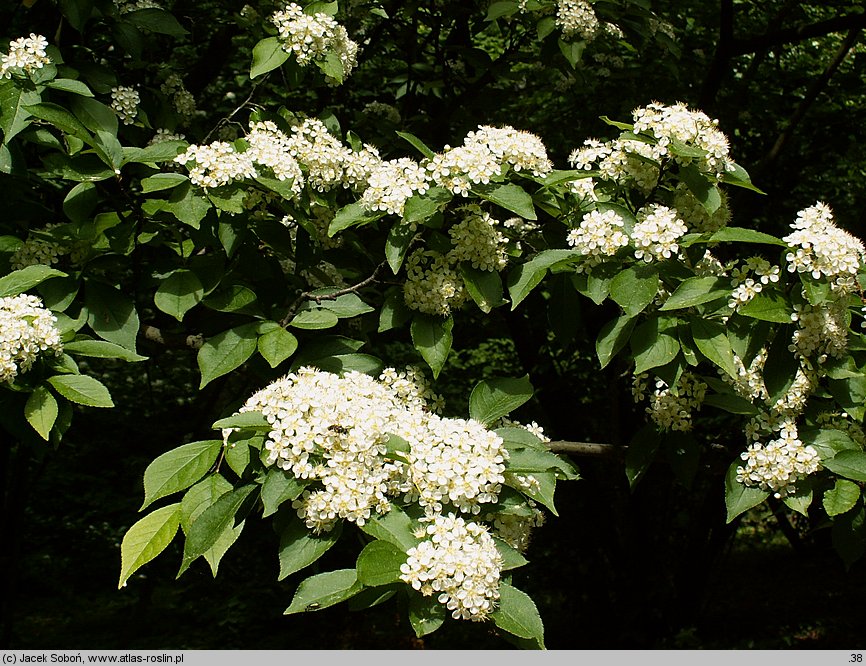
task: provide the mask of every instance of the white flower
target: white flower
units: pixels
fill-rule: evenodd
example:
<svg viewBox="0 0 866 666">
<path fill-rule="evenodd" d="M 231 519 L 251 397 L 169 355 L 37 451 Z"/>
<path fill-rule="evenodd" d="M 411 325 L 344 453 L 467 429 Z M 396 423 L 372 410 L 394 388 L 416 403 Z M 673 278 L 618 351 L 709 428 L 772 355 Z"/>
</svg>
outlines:
<svg viewBox="0 0 866 666">
<path fill-rule="evenodd" d="M 433 250 L 417 249 L 406 260 L 406 280 L 403 287 L 404 301 L 408 307 L 428 314 L 448 316 L 452 310 L 463 304 L 467 297 L 462 277 L 452 266 L 447 257 Z"/>
<path fill-rule="evenodd" d="M 134 88 L 126 86 L 116 86 L 111 88 L 111 107 L 122 121 L 124 124 L 128 125 L 133 123 L 138 113 L 138 106 L 140 102 L 140 95 Z"/>
<path fill-rule="evenodd" d="M 586 42 L 592 41 L 598 33 L 601 27 L 600 23 L 590 3 L 585 0 L 557 0 L 557 8 L 555 21 L 557 26 L 562 30 L 563 37 L 567 39 L 575 35 L 579 35 Z"/>
<path fill-rule="evenodd" d="M 468 522 L 452 513 L 447 516 L 437 515 L 426 529 L 429 538 L 407 552 L 407 561 L 401 567 L 401 579 L 426 596 L 437 594 L 437 600 L 449 609 L 454 619 L 484 620 L 495 607 L 495 603 L 499 598 L 499 584 L 502 561 L 492 537 L 483 525 L 473 522 Z"/>
<path fill-rule="evenodd" d="M 12 41 L 9 46 L 9 52 L 0 56 L 0 78 L 11 78 L 12 70 L 19 69 L 28 75 L 50 63 L 50 60 L 46 54 L 48 43 L 44 36 L 32 33 L 27 37 L 22 37 Z"/>
<path fill-rule="evenodd" d="M 12 382 L 16 376 L 29 370 L 40 355 L 59 355 L 63 352 L 60 335 L 56 327 L 56 317 L 42 305 L 41 299 L 33 295 L 22 294 L 17 296 L 0 298 L 0 381 Z"/>
<path fill-rule="evenodd" d="M 773 492 L 776 498 L 782 498 L 796 491 L 796 483 L 821 469 L 821 459 L 816 450 L 811 446 L 804 445 L 799 439 L 796 423 L 792 420 L 784 420 L 778 426 L 779 438 L 769 441 L 765 446 L 758 442 L 752 443 L 740 457 L 746 464 L 737 468 L 737 481 L 747 486 L 756 486 L 766 491 Z"/>
<path fill-rule="evenodd" d="M 460 261 L 467 261 L 475 268 L 487 271 L 500 271 L 507 265 L 508 256 L 506 252 L 507 238 L 498 230 L 499 222 L 485 212 L 477 211 L 449 229 L 449 233 L 454 247 L 448 254 L 448 260 L 457 265 Z"/>
<path fill-rule="evenodd" d="M 639 221 L 634 227 L 632 238 L 635 248 L 635 257 L 648 262 L 676 257 L 679 251 L 677 240 L 688 231 L 683 221 L 677 217 L 677 210 L 658 204 L 652 204 L 639 210 L 637 217 Z"/>
<path fill-rule="evenodd" d="M 283 50 L 294 55 L 298 64 L 303 67 L 314 61 L 324 61 L 329 53 L 335 54 L 340 62 L 343 78 L 348 77 L 357 62 L 358 45 L 348 37 L 346 29 L 325 13 L 305 14 L 302 7 L 295 3 L 289 3 L 272 15 L 271 20 L 277 28 Z"/>
<path fill-rule="evenodd" d="M 373 211 L 382 211 L 397 215 L 402 215 L 405 202 L 416 193 L 423 194 L 429 189 L 429 185 L 425 169 L 409 158 L 401 158 L 378 163 L 371 171 L 367 179 L 367 186 L 362 195 L 360 202 L 367 209 Z"/>
<path fill-rule="evenodd" d="M 578 228 L 570 231 L 567 237 L 567 243 L 589 258 L 587 265 L 591 266 L 599 263 L 606 257 L 614 256 L 620 248 L 628 245 L 629 239 L 623 230 L 624 222 L 622 217 L 612 210 L 604 211 L 595 210 L 584 215 Z"/>
</svg>

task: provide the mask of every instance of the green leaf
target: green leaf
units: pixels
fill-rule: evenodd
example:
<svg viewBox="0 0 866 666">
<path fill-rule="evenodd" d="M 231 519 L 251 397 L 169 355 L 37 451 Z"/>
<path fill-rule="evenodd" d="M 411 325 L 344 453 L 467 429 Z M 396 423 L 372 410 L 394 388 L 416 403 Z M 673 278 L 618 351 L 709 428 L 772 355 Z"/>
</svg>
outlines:
<svg viewBox="0 0 866 666">
<path fill-rule="evenodd" d="M 185 141 L 177 140 L 167 140 L 143 148 L 131 147 L 124 147 L 123 152 L 123 164 L 134 163 L 156 164 L 166 162 L 171 162 L 180 154 L 185 151 L 189 144 Z M 164 189 L 168 187 L 155 187 L 156 184 L 162 182 L 163 184 L 174 181 L 173 187 L 181 182 L 185 182 L 189 179 L 182 174 L 174 173 L 161 173 L 142 180 L 143 193 Z"/>
<path fill-rule="evenodd" d="M 549 451 L 532 448 L 523 448 L 508 451 L 510 455 L 506 463 L 506 468 L 509 472 L 533 474 L 537 472 L 545 472 L 550 471 L 554 472 L 559 476 L 569 480 L 575 480 L 579 478 L 576 468 L 572 463 Z"/>
<path fill-rule="evenodd" d="M 725 173 L 721 177 L 721 181 L 728 184 L 748 189 L 760 194 L 767 194 L 752 184 L 750 177 L 746 170 L 735 162 L 733 165 L 734 169 Z"/>
<path fill-rule="evenodd" d="M 830 392 L 836 401 L 848 414 L 856 422 L 862 422 L 866 416 L 866 377 L 859 375 L 839 380 L 834 379 L 828 382 Z"/>
<path fill-rule="evenodd" d="M 736 460 L 729 468 L 725 481 L 725 499 L 727 511 L 727 523 L 731 523 L 739 515 L 763 502 L 770 496 L 770 492 L 762 490 L 756 487 L 749 487 L 736 480 L 737 468 L 741 464 Z"/>
<path fill-rule="evenodd" d="M 533 472 L 532 475 L 539 485 L 529 489 L 519 486 L 519 490 L 524 494 L 532 499 L 548 508 L 555 517 L 559 515 L 554 502 L 554 498 L 556 483 L 556 474 L 553 472 Z"/>
<path fill-rule="evenodd" d="M 171 189 L 183 183 L 188 182 L 188 177 L 182 174 L 176 173 L 159 173 L 141 180 L 142 192 L 147 193 Z"/>
<path fill-rule="evenodd" d="M 31 106 L 38 105 L 41 100 L 40 93 L 33 91 L 25 91 L 10 81 L 0 82 L 0 128 L 3 132 L 3 145 L 8 144 L 12 139 L 29 125 L 30 112 L 26 109 Z"/>
<path fill-rule="evenodd" d="M 272 467 L 268 472 L 261 490 L 261 498 L 264 508 L 262 517 L 267 517 L 276 513 L 282 502 L 293 500 L 301 495 L 307 484 L 298 479 L 289 473 L 277 467 Z"/>
<path fill-rule="evenodd" d="M 339 83 L 343 83 L 344 71 L 342 63 L 337 53 L 329 52 L 325 53 L 323 58 L 319 58 L 314 61 L 315 64 L 325 76 Z"/>
<path fill-rule="evenodd" d="M 332 237 L 342 230 L 352 227 L 368 223 L 380 218 L 383 215 L 370 212 L 359 203 L 355 202 L 347 205 L 340 209 L 335 215 L 328 228 L 328 236 Z"/>
<path fill-rule="evenodd" d="M 226 531 L 237 526 L 243 519 L 238 520 L 238 514 L 250 509 L 252 505 L 250 501 L 252 493 L 260 488 L 257 484 L 247 484 L 225 494 L 218 498 L 216 502 L 205 510 L 192 524 L 184 546 L 184 557 L 178 576 L 182 574 L 197 558 L 204 555 L 216 545 Z"/>
<path fill-rule="evenodd" d="M 195 193 L 190 182 L 181 184 L 172 191 L 170 198 L 164 209 L 173 215 L 181 222 L 195 229 L 199 229 L 201 222 L 212 208 L 210 200 Z"/>
<path fill-rule="evenodd" d="M 425 157 L 429 159 L 434 157 L 435 153 L 418 138 L 412 134 L 406 132 L 396 131 L 395 133 L 414 147 Z"/>
<path fill-rule="evenodd" d="M 259 308 L 256 304 L 257 298 L 256 294 L 249 288 L 243 285 L 237 284 L 233 284 L 219 290 L 211 294 L 202 301 L 204 305 L 212 309 L 223 312 L 232 313 L 257 314 Z"/>
<path fill-rule="evenodd" d="M 474 268 L 466 262 L 460 264 L 461 275 L 467 291 L 483 313 L 488 313 L 494 308 L 504 303 L 502 279 L 497 271 L 486 271 Z"/>
<path fill-rule="evenodd" d="M 59 410 L 57 401 L 46 386 L 40 385 L 33 390 L 24 406 L 24 415 L 28 422 L 33 428 L 44 440 L 48 441 L 50 432 L 56 422 Z"/>
<path fill-rule="evenodd" d="M 834 548 L 839 554 L 848 568 L 866 552 L 866 511 L 862 505 L 851 511 L 838 517 L 834 522 L 831 534 L 832 541 Z"/>
<path fill-rule="evenodd" d="M 521 187 L 515 184 L 509 183 L 492 188 L 494 189 L 480 188 L 473 191 L 483 198 L 527 220 L 537 220 L 537 215 L 534 208 L 532 197 Z"/>
<path fill-rule="evenodd" d="M 855 481 L 866 481 L 866 452 L 851 450 L 846 450 L 840 452 L 830 459 L 822 461 L 823 466 L 836 474 Z"/>
<path fill-rule="evenodd" d="M 229 428 L 250 429 L 258 431 L 263 431 L 270 430 L 272 426 L 260 411 L 243 411 L 217 421 L 212 426 L 213 429 L 225 429 Z"/>
<path fill-rule="evenodd" d="M 717 186 L 712 182 L 692 164 L 685 166 L 681 166 L 679 170 L 679 177 L 687 186 L 691 192 L 703 206 L 708 214 L 712 215 L 720 208 L 722 201 L 720 192 Z"/>
<path fill-rule="evenodd" d="M 58 393 L 69 401 L 86 406 L 106 408 L 114 406 L 108 390 L 102 383 L 92 377 L 81 375 L 54 375 L 47 380 Z"/>
<path fill-rule="evenodd" d="M 200 480 L 215 463 L 223 445 L 222 440 L 204 440 L 183 445 L 161 455 L 148 465 L 144 474 L 144 501 L 139 510 L 143 510 L 155 501 L 191 486 Z"/>
<path fill-rule="evenodd" d="M 496 546 L 502 561 L 501 571 L 508 571 L 528 564 L 528 560 L 515 548 L 510 545 L 502 539 L 497 537 L 493 537 Z"/>
<path fill-rule="evenodd" d="M 157 308 L 181 322 L 185 314 L 202 300 L 204 296 L 204 289 L 197 275 L 192 271 L 185 269 L 179 269 L 172 272 L 159 286 L 154 296 L 154 302 Z"/>
<path fill-rule="evenodd" d="M 564 41 L 563 39 L 559 39 L 557 43 L 562 54 L 573 69 L 577 67 L 582 57 L 583 52 L 586 46 L 586 42 L 582 40 L 574 41 Z"/>
<path fill-rule="evenodd" d="M 783 247 L 787 246 L 785 242 L 771 235 L 751 229 L 736 227 L 724 227 L 713 234 L 709 239 L 710 242 L 737 242 L 748 243 L 769 244 Z"/>
<path fill-rule="evenodd" d="M 279 552 L 280 572 L 277 580 L 283 580 L 290 575 L 308 566 L 316 561 L 336 543 L 342 532 L 342 521 L 338 522 L 332 530 L 319 535 L 314 535 L 301 519 L 295 518 L 281 531 Z"/>
<path fill-rule="evenodd" d="M 390 543 L 400 548 L 405 552 L 411 548 L 417 546 L 420 541 L 414 534 L 416 526 L 405 512 L 393 504 L 391 510 L 385 514 L 375 514 L 360 527 L 362 531 L 378 540 Z"/>
<path fill-rule="evenodd" d="M 376 311 L 375 309 L 367 304 L 356 293 L 350 293 L 342 294 L 333 299 L 325 298 L 338 290 L 335 288 L 324 288 L 313 291 L 311 295 L 321 297 L 319 304 L 312 300 L 305 303 L 301 310 L 307 310 L 323 309 L 334 313 L 339 318 L 350 318 Z"/>
<path fill-rule="evenodd" d="M 716 407 L 730 413 L 753 416 L 758 414 L 758 408 L 753 405 L 750 401 L 738 395 L 725 393 L 707 395 L 704 399 L 704 404 Z"/>
<path fill-rule="evenodd" d="M 500 596 L 498 608 L 489 616 L 500 629 L 521 638 L 534 640 L 543 648 L 543 641 L 544 629 L 542 620 L 535 604 L 527 594 L 516 588 L 503 582 L 500 586 Z"/>
<path fill-rule="evenodd" d="M 628 342 L 635 325 L 636 319 L 627 315 L 623 315 L 606 323 L 599 332 L 596 342 L 596 352 L 601 368 L 606 367 L 614 357 Z"/>
<path fill-rule="evenodd" d="M 59 78 L 51 81 L 46 84 L 47 88 L 80 95 L 87 97 L 93 97 L 93 93 L 86 84 L 79 80 L 63 78 Z"/>
<path fill-rule="evenodd" d="M 338 316 L 330 310 L 324 309 L 316 309 L 314 310 L 307 310 L 299 312 L 291 321 L 289 325 L 299 329 L 312 330 L 320 330 L 330 328 L 338 324 Z"/>
<path fill-rule="evenodd" d="M 315 575 L 303 581 L 299 586 L 290 605 L 283 614 L 290 614 L 320 610 L 349 599 L 363 589 L 363 585 L 357 580 L 357 573 L 355 569 L 342 569 Z"/>
<path fill-rule="evenodd" d="M 282 49 L 280 41 L 277 37 L 269 37 L 260 41 L 253 47 L 250 74 L 250 78 L 254 79 L 264 74 L 280 67 L 289 57 L 289 53 Z"/>
<path fill-rule="evenodd" d="M 371 587 L 376 587 L 393 583 L 399 582 L 401 573 L 400 568 L 407 560 L 407 555 L 403 550 L 386 541 L 375 540 L 365 546 L 357 558 L 356 566 L 358 581 L 364 585 Z"/>
<path fill-rule="evenodd" d="M 836 478 L 834 487 L 826 491 L 824 494 L 822 503 L 827 515 L 831 517 L 843 514 L 847 512 L 855 506 L 861 493 L 860 487 L 855 483 L 846 479 Z"/>
<path fill-rule="evenodd" d="M 118 120 L 116 114 L 110 107 L 95 99 L 77 96 L 70 100 L 70 108 L 78 119 L 93 133 L 103 131 L 116 137 L 118 130 Z"/>
<path fill-rule="evenodd" d="M 410 623 L 417 637 L 420 638 L 434 632 L 441 627 L 447 617 L 447 611 L 444 605 L 439 603 L 435 596 L 424 596 L 419 593 L 410 593 L 408 612 Z"/>
<path fill-rule="evenodd" d="M 544 250 L 528 261 L 520 265 L 510 273 L 508 280 L 508 287 L 512 303 L 512 312 L 542 280 L 550 268 L 559 263 L 580 259 L 581 255 L 573 250 L 558 249 Z"/>
<path fill-rule="evenodd" d="M 182 37 L 187 34 L 187 30 L 182 26 L 172 14 L 165 10 L 152 7 L 129 12 L 124 15 L 124 20 L 128 21 L 140 29 L 154 33 L 168 35 L 174 37 Z"/>
<path fill-rule="evenodd" d="M 692 277 L 683 281 L 659 309 L 663 311 L 686 308 L 715 300 L 722 297 L 730 296 L 732 290 L 728 280 L 724 278 L 708 277 Z"/>
<path fill-rule="evenodd" d="M 197 360 L 201 375 L 200 389 L 216 378 L 231 372 L 243 364 L 256 350 L 257 344 L 256 323 L 249 323 L 227 330 L 207 340 L 198 351 Z"/>
<path fill-rule="evenodd" d="M 469 414 L 471 418 L 487 425 L 491 424 L 526 403 L 532 396 L 534 391 L 528 375 L 518 378 L 494 378 L 479 382 L 474 388 L 470 396 Z"/>
<path fill-rule="evenodd" d="M 783 503 L 789 508 L 804 516 L 808 516 L 808 510 L 814 498 L 813 489 L 809 480 L 797 482 L 795 492 L 787 495 L 783 499 Z"/>
<path fill-rule="evenodd" d="M 389 266 L 395 275 L 398 273 L 410 245 L 416 233 L 411 224 L 399 222 L 391 227 L 386 240 L 385 249 L 385 256 Z"/>
<path fill-rule="evenodd" d="M 453 319 L 449 317 L 445 319 L 424 314 L 416 313 L 410 327 L 413 344 L 432 370 L 435 379 L 439 374 L 447 359 L 452 345 L 452 337 Z"/>
<path fill-rule="evenodd" d="M 320 357 L 311 360 L 309 364 L 317 367 L 322 370 L 336 374 L 341 374 L 353 371 L 376 377 L 380 374 L 383 368 L 383 362 L 376 357 L 366 354 L 351 353 Z M 297 361 L 293 365 L 293 369 L 300 367 Z"/>
<path fill-rule="evenodd" d="M 135 353 L 140 324 L 138 315 L 133 301 L 118 289 L 110 285 L 92 280 L 85 280 L 85 304 L 88 311 L 88 323 L 91 328 L 100 338 L 119 345 Z"/>
<path fill-rule="evenodd" d="M 789 327 L 779 328 L 774 340 L 769 349 L 763 372 L 764 383 L 768 393 L 770 404 L 775 403 L 786 393 L 793 383 L 800 366 L 799 361 L 788 348 L 791 338 Z"/>
<path fill-rule="evenodd" d="M 385 299 L 381 307 L 379 319 L 378 332 L 380 333 L 401 327 L 412 318 L 412 312 L 405 304 L 401 290 L 394 288 L 387 292 Z"/>
<path fill-rule="evenodd" d="M 822 461 L 830 459 L 839 453 L 846 450 L 859 451 L 861 447 L 849 437 L 848 434 L 842 431 L 830 428 L 826 429 L 821 429 L 802 427 L 800 430 L 800 439 L 805 445 L 809 445 L 816 449 Z"/>
<path fill-rule="evenodd" d="M 289 332 L 282 328 L 278 328 L 258 337 L 257 346 L 259 352 L 272 368 L 275 368 L 292 355 L 296 350 L 298 346 L 297 338 Z"/>
<path fill-rule="evenodd" d="M 74 222 L 81 223 L 89 222 L 92 218 L 93 211 L 99 202 L 100 195 L 96 187 L 93 183 L 79 183 L 72 188 L 64 199 L 62 206 L 64 212 L 68 218 Z"/>
<path fill-rule="evenodd" d="M 626 453 L 625 466 L 625 471 L 630 487 L 634 488 L 647 471 L 654 460 L 661 444 L 661 437 L 655 425 L 648 424 L 638 431 L 629 443 Z"/>
<path fill-rule="evenodd" d="M 0 297 L 14 296 L 22 293 L 32 288 L 53 277 L 66 277 L 66 274 L 60 271 L 41 264 L 35 264 L 12 272 L 0 279 Z"/>
<path fill-rule="evenodd" d="M 139 520 L 124 535 L 121 545 L 121 571 L 118 585 L 118 589 L 123 588 L 131 575 L 142 566 L 157 557 L 168 545 L 173 539 L 180 523 L 180 502 L 158 509 Z"/>
<path fill-rule="evenodd" d="M 633 317 L 643 311 L 653 300 L 658 292 L 658 267 L 654 264 L 641 263 L 630 266 L 613 278 L 610 285 L 610 297 L 624 309 L 626 315 Z"/>
<path fill-rule="evenodd" d="M 187 536 L 190 532 L 192 525 L 205 510 L 211 506 L 221 497 L 233 489 L 231 484 L 221 474 L 210 474 L 187 490 L 181 501 L 181 515 L 180 520 L 181 528 Z"/>
<path fill-rule="evenodd" d="M 92 137 L 83 123 L 71 113 L 61 106 L 51 103 L 41 103 L 25 107 L 26 111 L 31 115 L 53 125 L 65 133 L 78 138 L 87 143 L 92 142 Z"/>
<path fill-rule="evenodd" d="M 500 0 L 492 2 L 488 8 L 488 12 L 485 18 L 485 21 L 492 21 L 502 17 L 508 17 L 518 12 L 518 3 L 513 0 Z"/>
<path fill-rule="evenodd" d="M 791 316 L 794 311 L 783 295 L 775 291 L 762 291 L 754 296 L 750 301 L 737 307 L 737 312 L 741 315 L 764 321 L 787 324 L 791 322 Z"/>
<path fill-rule="evenodd" d="M 147 360 L 148 357 L 142 356 L 116 344 L 101 340 L 90 340 L 82 339 L 65 343 L 63 348 L 65 352 L 75 355 L 99 358 L 109 358 L 120 359 L 129 362 L 137 362 Z"/>
<path fill-rule="evenodd" d="M 733 378 L 737 380 L 738 374 L 735 363 L 733 350 L 726 334 L 726 327 L 719 322 L 705 319 L 691 318 L 691 331 L 696 345 L 702 354 Z"/>
<path fill-rule="evenodd" d="M 653 368 L 665 365 L 675 359 L 680 349 L 679 341 L 671 334 L 659 330 L 660 323 L 659 318 L 653 317 L 636 328 L 631 338 L 631 348 L 635 363 L 634 375 L 639 374 Z"/>
</svg>

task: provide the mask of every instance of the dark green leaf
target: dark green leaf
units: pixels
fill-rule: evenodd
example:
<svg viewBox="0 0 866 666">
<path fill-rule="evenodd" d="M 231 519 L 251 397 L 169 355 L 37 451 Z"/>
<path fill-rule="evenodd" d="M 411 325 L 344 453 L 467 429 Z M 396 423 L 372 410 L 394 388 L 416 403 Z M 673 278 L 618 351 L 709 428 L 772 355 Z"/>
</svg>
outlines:
<svg viewBox="0 0 866 666">
<path fill-rule="evenodd" d="M 596 352 L 602 369 L 606 367 L 613 358 L 627 343 L 635 325 L 636 319 L 627 315 L 623 315 L 606 323 L 599 332 L 596 342 Z"/>
<path fill-rule="evenodd" d="M 420 638 L 434 632 L 441 627 L 446 618 L 447 610 L 443 604 L 438 603 L 436 596 L 423 596 L 419 593 L 410 593 L 409 606 L 409 619 L 416 636 Z"/>
<path fill-rule="evenodd" d="M 485 271 L 474 268 L 466 262 L 460 264 L 461 275 L 467 291 L 483 313 L 488 313 L 494 308 L 504 303 L 502 279 L 497 271 Z"/>
<path fill-rule="evenodd" d="M 512 303 L 513 311 L 541 281 L 551 267 L 559 263 L 579 259 L 581 255 L 573 250 L 554 249 L 543 251 L 528 261 L 520 265 L 510 273 L 508 280 L 508 287 Z"/>
<path fill-rule="evenodd" d="M 85 284 L 85 302 L 88 312 L 88 323 L 91 328 L 100 338 L 119 345 L 135 353 L 140 324 L 139 318 L 132 300 L 118 289 L 110 285 L 88 279 Z"/>
<path fill-rule="evenodd" d="M 832 517 L 843 514 L 847 512 L 854 507 L 861 494 L 861 488 L 855 483 L 846 479 L 837 478 L 834 487 L 825 492 L 823 498 L 823 506 L 828 516 Z"/>
<path fill-rule="evenodd" d="M 107 408 L 115 406 L 108 391 L 104 385 L 92 376 L 74 375 L 57 375 L 50 377 L 47 381 L 61 396 L 74 403 L 94 407 Z"/>
<path fill-rule="evenodd" d="M 32 288 L 53 277 L 66 277 L 65 273 L 42 264 L 35 264 L 12 272 L 0 279 L 0 297 L 14 296 L 22 293 Z"/>
<path fill-rule="evenodd" d="M 262 517 L 267 517 L 275 513 L 283 502 L 293 500 L 300 496 L 307 484 L 299 480 L 288 472 L 278 468 L 274 467 L 269 469 L 261 490 L 261 497 L 263 505 L 263 512 Z"/>
<path fill-rule="evenodd" d="M 99 340 L 92 340 L 83 339 L 72 341 L 64 344 L 64 351 L 74 355 L 102 358 L 112 358 L 124 360 L 128 362 L 137 362 L 147 360 L 148 357 L 141 356 L 125 348 L 110 342 Z"/>
<path fill-rule="evenodd" d="M 692 277 L 683 281 L 659 309 L 663 311 L 685 308 L 709 302 L 730 295 L 732 291 L 728 280 L 724 278 L 708 277 Z"/>
<path fill-rule="evenodd" d="M 40 384 L 33 391 L 28 398 L 24 408 L 24 415 L 28 422 L 33 428 L 44 440 L 48 441 L 50 432 L 56 422 L 59 410 L 57 401 L 46 386 Z"/>
<path fill-rule="evenodd" d="M 411 324 L 411 335 L 413 344 L 430 367 L 435 378 L 438 376 L 450 352 L 452 341 L 453 318 L 444 318 L 416 313 Z"/>
<path fill-rule="evenodd" d="M 207 340 L 198 351 L 197 360 L 201 375 L 200 389 L 214 379 L 233 371 L 245 362 L 256 350 L 257 343 L 256 324 L 245 324 L 223 332 Z"/>
<path fill-rule="evenodd" d="M 823 466 L 838 475 L 856 481 L 866 481 L 866 452 L 851 450 L 846 450 L 840 452 L 830 459 L 822 461 Z"/>
<path fill-rule="evenodd" d="M 491 425 L 500 418 L 510 413 L 526 402 L 532 397 L 534 390 L 528 376 L 518 378 L 493 378 L 481 382 L 476 385 L 471 393 L 469 410 L 471 418 L 487 425 Z"/>
<path fill-rule="evenodd" d="M 393 504 L 391 510 L 384 514 L 375 514 L 360 527 L 362 531 L 378 540 L 385 541 L 398 547 L 405 552 L 411 548 L 417 546 L 420 540 L 415 536 L 414 532 L 417 527 L 405 512 Z"/>
<path fill-rule="evenodd" d="M 619 273 L 610 283 L 610 297 L 621 306 L 628 316 L 633 317 L 643 311 L 653 300 L 658 292 L 658 268 L 653 264 L 642 263 L 633 265 Z"/>
<path fill-rule="evenodd" d="M 179 269 L 172 272 L 159 286 L 154 296 L 154 303 L 158 309 L 170 315 L 181 322 L 185 314 L 202 300 L 204 296 L 204 289 L 197 275 L 192 271 L 185 269 Z"/>
<path fill-rule="evenodd" d="M 306 526 L 302 520 L 295 517 L 281 532 L 279 554 L 280 572 L 277 580 L 282 580 L 294 573 L 308 566 L 316 561 L 336 543 L 342 532 L 342 522 L 338 521 L 333 529 L 318 535 L 313 534 Z"/>
<path fill-rule="evenodd" d="M 738 376 L 732 347 L 726 335 L 726 326 L 718 322 L 705 319 L 691 318 L 691 331 L 695 344 L 703 355 L 733 378 L 737 380 Z"/>
<path fill-rule="evenodd" d="M 291 604 L 283 614 L 290 614 L 320 610 L 349 599 L 363 589 L 363 585 L 357 580 L 357 572 L 353 569 L 342 569 L 315 575 L 305 580 L 299 585 Z"/>
<path fill-rule="evenodd" d="M 737 467 L 741 465 L 739 459 L 730 466 L 725 479 L 725 499 L 727 510 L 727 523 L 731 522 L 739 515 L 763 502 L 770 496 L 770 492 L 754 487 L 749 487 L 736 481 Z"/>
<path fill-rule="evenodd" d="M 479 188 L 476 193 L 481 197 L 527 220 L 538 220 L 531 197 L 522 187 L 509 183 L 495 187 L 492 189 L 483 189 Z"/>
<path fill-rule="evenodd" d="M 250 78 L 254 79 L 264 74 L 280 67 L 289 57 L 289 53 L 283 50 L 280 41 L 277 37 L 269 37 L 260 41 L 253 47 L 250 74 Z"/>
<path fill-rule="evenodd" d="M 736 227 L 725 227 L 714 233 L 709 240 L 711 242 L 734 242 L 749 243 L 770 244 L 785 247 L 787 246 L 785 242 L 771 235 L 751 229 Z"/>
<path fill-rule="evenodd" d="M 399 582 L 401 573 L 400 568 L 407 560 L 407 555 L 402 549 L 386 541 L 375 540 L 365 546 L 357 558 L 356 566 L 358 581 L 367 586 L 376 587 L 392 583 Z"/>
<path fill-rule="evenodd" d="M 543 648 L 544 627 L 536 606 L 530 597 L 520 590 L 506 583 L 501 583 L 500 588 L 500 598 L 498 607 L 490 616 L 496 625 L 501 629 L 520 638 L 536 640 Z"/>
<path fill-rule="evenodd" d="M 289 332 L 282 328 L 278 328 L 262 335 L 258 338 L 257 345 L 259 352 L 272 368 L 275 368 L 292 355 L 296 350 L 298 346 L 297 338 Z"/>
</svg>

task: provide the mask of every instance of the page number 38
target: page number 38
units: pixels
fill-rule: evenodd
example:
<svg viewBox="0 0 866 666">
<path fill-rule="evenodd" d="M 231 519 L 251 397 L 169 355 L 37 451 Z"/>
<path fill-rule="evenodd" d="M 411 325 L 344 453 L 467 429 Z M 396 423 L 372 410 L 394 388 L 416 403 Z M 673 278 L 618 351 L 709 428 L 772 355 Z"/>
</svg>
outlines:
<svg viewBox="0 0 866 666">
<path fill-rule="evenodd" d="M 849 663 L 862 663 L 863 661 L 863 657 L 862 653 L 851 653 L 849 661 Z"/>
</svg>

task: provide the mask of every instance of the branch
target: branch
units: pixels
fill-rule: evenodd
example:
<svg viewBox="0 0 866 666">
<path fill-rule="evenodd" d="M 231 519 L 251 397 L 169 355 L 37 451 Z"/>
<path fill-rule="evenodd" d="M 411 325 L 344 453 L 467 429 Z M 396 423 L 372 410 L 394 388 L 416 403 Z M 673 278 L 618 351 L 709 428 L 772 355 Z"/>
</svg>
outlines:
<svg viewBox="0 0 866 666">
<path fill-rule="evenodd" d="M 731 56 L 745 55 L 753 52 L 807 39 L 826 35 L 847 30 L 859 30 L 866 27 L 866 13 L 862 13 L 836 17 L 825 21 L 809 25 L 780 30 L 746 39 L 734 40 L 731 50 Z"/>
<path fill-rule="evenodd" d="M 357 292 L 365 287 L 378 281 L 378 274 L 388 265 L 385 260 L 376 267 L 371 275 L 357 283 L 348 287 L 326 294 L 317 294 L 307 291 L 301 293 L 289 309 L 288 313 L 280 322 L 280 327 L 286 327 L 293 317 L 303 301 L 308 300 L 314 300 L 318 305 L 323 301 L 333 301 L 341 296 Z"/>
<path fill-rule="evenodd" d="M 249 94 L 240 105 L 236 108 L 227 116 L 219 120 L 215 126 L 210 130 L 201 143 L 207 143 L 212 134 L 231 121 L 231 119 L 248 105 L 252 99 L 259 85 L 267 79 L 270 73 L 268 73 L 259 81 L 253 84 L 252 88 Z"/>
<path fill-rule="evenodd" d="M 616 446 L 611 444 L 601 443 L 575 442 L 567 441 L 552 441 L 547 443 L 547 447 L 551 452 L 564 453 L 588 457 L 605 458 L 623 458 L 628 448 L 627 446 Z"/>
<path fill-rule="evenodd" d="M 858 40 L 862 26 L 851 29 L 837 51 L 833 59 L 827 66 L 822 74 L 814 81 L 774 144 L 755 171 L 759 174 L 764 173 L 773 162 L 777 159 L 799 124 L 805 116 L 809 108 L 821 92 L 825 88 L 836 71 Z"/>
</svg>

